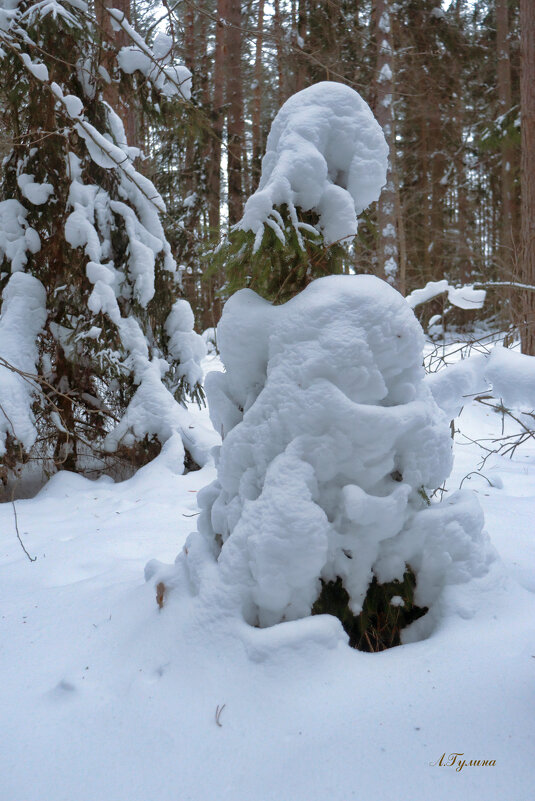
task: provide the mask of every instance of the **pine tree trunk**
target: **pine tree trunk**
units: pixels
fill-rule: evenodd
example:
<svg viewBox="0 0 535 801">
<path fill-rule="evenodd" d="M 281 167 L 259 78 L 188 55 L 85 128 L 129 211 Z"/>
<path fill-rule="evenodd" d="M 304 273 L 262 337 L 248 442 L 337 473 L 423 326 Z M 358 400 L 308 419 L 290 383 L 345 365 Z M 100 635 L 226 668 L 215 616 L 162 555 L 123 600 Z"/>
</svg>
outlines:
<svg viewBox="0 0 535 801">
<path fill-rule="evenodd" d="M 521 164 L 522 186 L 522 241 L 521 264 L 521 282 L 535 286 L 535 5 L 532 0 L 520 0 L 521 105 Z M 535 356 L 535 292 L 525 292 L 522 302 L 521 345 L 523 353 Z"/>
<path fill-rule="evenodd" d="M 513 168 L 514 150 L 507 136 L 502 142 L 501 149 L 501 192 L 502 204 L 501 227 L 501 258 L 505 267 L 505 277 L 512 277 L 514 240 L 513 235 L 514 226 L 513 207 Z M 510 111 L 512 103 L 511 73 L 509 39 L 508 0 L 496 0 L 497 69 L 499 108 L 501 116 Z"/>
<path fill-rule="evenodd" d="M 224 123 L 224 74 L 225 52 L 225 23 L 228 12 L 228 0 L 218 0 L 217 7 L 217 20 L 215 34 L 214 71 L 213 110 L 213 127 L 212 152 L 210 161 L 208 182 L 209 188 L 209 227 L 212 238 L 217 241 L 220 234 L 221 178 L 221 151 Z"/>
<path fill-rule="evenodd" d="M 237 0 L 230 0 L 226 10 L 226 102 L 228 106 L 227 131 L 228 137 L 228 206 L 229 224 L 233 225 L 240 220 L 243 212 L 242 165 L 242 156 L 244 137 L 243 93 L 241 60 L 242 56 L 242 16 L 241 3 Z"/>
<path fill-rule="evenodd" d="M 258 13 L 258 30 L 256 42 L 255 64 L 253 100 L 252 125 L 252 169 L 254 181 L 254 188 L 256 188 L 259 179 L 263 146 L 262 140 L 261 117 L 261 111 L 262 107 L 261 103 L 263 83 L 262 54 L 264 11 L 264 0 L 259 0 Z"/>
<path fill-rule="evenodd" d="M 184 40 L 184 54 L 185 65 L 190 71 L 194 75 L 196 71 L 195 56 L 195 27 L 194 6 L 186 2 L 184 13 L 184 25 L 185 29 Z M 185 168 L 182 177 L 182 191 L 187 195 L 195 191 L 195 166 L 194 162 L 195 158 L 195 144 L 196 132 L 189 130 L 187 138 L 185 160 Z"/>
<path fill-rule="evenodd" d="M 376 0 L 374 12 L 375 16 L 374 25 L 377 50 L 376 108 L 375 115 L 382 128 L 389 147 L 389 154 L 386 185 L 383 189 L 377 205 L 377 224 L 378 228 L 377 245 L 379 275 L 384 278 L 396 288 L 400 287 L 398 239 L 396 207 L 396 193 L 393 172 L 393 161 L 395 157 L 395 143 L 393 109 L 393 54 L 389 0 Z"/>
<path fill-rule="evenodd" d="M 306 7 L 306 0 L 299 0 L 297 19 L 297 44 L 299 51 L 303 51 L 306 35 L 307 26 Z M 306 65 L 304 55 L 300 52 L 297 55 L 296 80 L 296 84 L 295 91 L 301 91 L 305 86 Z"/>
<path fill-rule="evenodd" d="M 433 247 L 431 253 L 431 258 L 433 277 L 441 279 L 444 274 L 444 240 L 445 224 L 444 203 L 447 187 L 445 179 L 448 165 L 443 144 L 443 124 L 440 106 L 437 102 L 428 114 L 431 157 L 431 204 L 430 219 Z"/>
<path fill-rule="evenodd" d="M 274 0 L 274 16 L 273 21 L 276 40 L 277 75 L 278 99 L 279 107 L 283 104 L 286 98 L 284 83 L 283 47 L 283 33 L 280 6 L 280 0 Z"/>
<path fill-rule="evenodd" d="M 407 252 L 405 230 L 404 212 L 401 199 L 397 161 L 394 161 L 392 167 L 392 178 L 394 183 L 395 193 L 395 211 L 397 222 L 398 246 L 399 264 L 398 281 L 397 288 L 400 293 L 406 295 L 406 278 Z"/>
<path fill-rule="evenodd" d="M 101 62 L 111 77 L 115 71 L 115 55 L 113 51 L 134 44 L 122 27 L 117 32 L 112 28 L 110 15 L 106 9 L 113 8 L 123 12 L 127 20 L 130 21 L 131 15 L 130 0 L 96 0 L 95 5 L 96 16 L 103 36 L 103 44 L 106 49 L 104 57 Z M 128 101 L 120 95 L 118 83 L 113 81 L 105 87 L 104 98 L 120 117 L 124 126 L 127 143 L 131 146 L 137 145 L 136 118 L 136 111 L 133 98 Z"/>
</svg>

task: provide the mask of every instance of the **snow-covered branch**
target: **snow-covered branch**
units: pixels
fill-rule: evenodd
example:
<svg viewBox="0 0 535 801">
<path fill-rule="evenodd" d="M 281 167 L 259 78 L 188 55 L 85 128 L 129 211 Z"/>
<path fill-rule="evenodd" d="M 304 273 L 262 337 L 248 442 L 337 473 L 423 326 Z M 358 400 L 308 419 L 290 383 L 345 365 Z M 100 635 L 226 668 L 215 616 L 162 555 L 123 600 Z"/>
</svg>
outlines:
<svg viewBox="0 0 535 801">
<path fill-rule="evenodd" d="M 535 358 L 497 345 L 489 354 L 477 354 L 466 358 L 454 364 L 446 365 L 441 369 L 427 375 L 426 381 L 439 407 L 452 419 L 456 418 L 471 396 L 488 392 L 497 399 L 502 399 L 506 406 L 531 411 L 535 410 Z"/>
<path fill-rule="evenodd" d="M 131 74 L 138 70 L 148 78 L 158 91 L 168 97 L 178 96 L 185 100 L 189 100 L 191 96 L 191 86 L 192 78 L 191 73 L 184 65 L 170 65 L 173 42 L 172 38 L 163 33 L 159 33 L 156 37 L 152 49 L 130 24 L 122 11 L 112 8 L 106 8 L 112 19 L 115 26 L 123 30 L 134 44 L 120 49 L 117 59 L 119 66 L 124 73 Z"/>
<path fill-rule="evenodd" d="M 477 281 L 472 284 L 467 284 L 455 287 L 450 284 L 447 279 L 428 282 L 425 287 L 414 290 L 405 298 L 411 309 L 442 294 L 447 293 L 449 302 L 453 305 L 465 309 L 477 309 L 483 307 L 488 289 L 512 288 L 524 291 L 535 291 L 535 286 L 514 281 L 491 281 L 487 282 Z"/>
<path fill-rule="evenodd" d="M 419 305 L 432 299 L 442 294 L 447 293 L 449 302 L 453 305 L 463 309 L 475 309 L 482 308 L 485 300 L 486 292 L 480 285 L 472 284 L 454 287 L 449 283 L 447 279 L 443 279 L 435 282 L 433 281 L 428 282 L 424 288 L 414 290 L 406 297 L 406 301 L 412 309 Z"/>
</svg>

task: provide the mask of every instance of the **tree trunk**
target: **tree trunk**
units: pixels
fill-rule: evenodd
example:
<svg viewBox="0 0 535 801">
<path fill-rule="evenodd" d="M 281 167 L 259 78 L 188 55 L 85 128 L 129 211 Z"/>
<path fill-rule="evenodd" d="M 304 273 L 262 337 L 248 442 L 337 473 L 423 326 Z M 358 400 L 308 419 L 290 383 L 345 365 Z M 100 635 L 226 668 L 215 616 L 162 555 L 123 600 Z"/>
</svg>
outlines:
<svg viewBox="0 0 535 801">
<path fill-rule="evenodd" d="M 283 104 L 286 98 L 284 86 L 283 44 L 283 33 L 280 6 L 280 0 L 274 0 L 274 15 L 273 20 L 276 42 L 276 51 L 277 71 L 278 79 L 277 83 L 278 89 L 278 98 L 279 108 Z"/>
<path fill-rule="evenodd" d="M 532 0 L 520 0 L 521 107 L 521 154 L 522 230 L 521 279 L 523 283 L 535 285 L 535 5 Z M 524 292 L 522 302 L 522 316 L 520 328 L 522 353 L 535 356 L 535 292 Z"/>
<path fill-rule="evenodd" d="M 219 239 L 220 229 L 221 181 L 221 150 L 224 124 L 224 73 L 225 51 L 225 22 L 228 12 L 228 0 L 218 0 L 217 9 L 217 22 L 215 32 L 214 72 L 213 111 L 213 128 L 212 153 L 210 162 L 208 182 L 209 186 L 209 226 L 212 238 L 215 240 Z"/>
<path fill-rule="evenodd" d="M 228 108 L 227 128 L 228 140 L 228 208 L 229 224 L 233 225 L 240 220 L 243 212 L 242 167 L 242 154 L 244 138 L 244 125 L 243 102 L 242 71 L 241 59 L 242 55 L 242 18 L 241 3 L 237 0 L 230 0 L 226 10 L 226 101 Z"/>
<path fill-rule="evenodd" d="M 513 249 L 514 245 L 513 232 L 514 228 L 513 211 L 513 169 L 514 149 L 507 136 L 501 143 L 501 194 L 502 204 L 501 227 L 501 255 L 505 268 L 505 277 L 511 277 L 513 268 Z M 496 0 L 497 69 L 499 109 L 500 115 L 505 115 L 510 111 L 512 103 L 511 74 L 509 39 L 508 5 L 507 0 Z"/>
<path fill-rule="evenodd" d="M 112 79 L 115 71 L 115 52 L 123 47 L 132 45 L 133 43 L 127 33 L 121 28 L 117 31 L 113 30 L 110 15 L 106 9 L 113 8 L 123 12 L 129 22 L 131 18 L 130 0 L 96 0 L 95 5 L 96 17 L 102 33 L 103 43 L 105 54 L 101 62 Z M 112 81 L 106 88 L 103 94 L 105 99 L 122 120 L 128 145 L 133 146 L 137 144 L 136 125 L 136 112 L 133 97 L 128 101 L 119 94 L 118 83 Z"/>
<path fill-rule="evenodd" d="M 186 3 L 184 11 L 184 24 L 185 28 L 184 41 L 184 54 L 185 65 L 190 71 L 194 75 L 196 71 L 195 56 L 195 25 L 194 6 Z M 182 190 L 186 196 L 194 192 L 196 187 L 195 164 L 195 149 L 196 131 L 189 130 L 187 136 L 185 159 L 185 168 L 182 177 Z"/>
<path fill-rule="evenodd" d="M 263 79 L 262 58 L 263 30 L 264 6 L 264 0 L 259 0 L 258 15 L 258 31 L 256 43 L 254 83 L 252 120 L 252 169 L 254 181 L 254 189 L 257 186 L 260 174 L 261 162 L 263 146 L 262 140 L 261 117 L 261 104 Z"/>
<path fill-rule="evenodd" d="M 377 205 L 377 223 L 378 227 L 377 248 L 379 275 L 397 288 L 400 286 L 398 240 L 396 206 L 396 193 L 392 165 L 395 158 L 395 145 L 393 107 L 393 55 L 389 0 L 375 0 L 374 23 L 377 52 L 376 104 L 375 115 L 382 128 L 389 147 L 389 153 L 386 184 L 383 189 Z"/>
<path fill-rule="evenodd" d="M 305 0 L 299 0 L 297 19 L 297 46 L 299 50 L 297 55 L 296 78 L 296 82 L 295 91 L 301 91 L 305 86 L 306 63 L 305 58 L 302 52 L 304 48 L 307 28 L 307 21 Z"/>
<path fill-rule="evenodd" d="M 431 177 L 431 203 L 430 218 L 433 247 L 431 253 L 432 271 L 434 276 L 441 278 L 444 274 L 445 267 L 444 260 L 444 238 L 446 223 L 444 209 L 444 204 L 447 187 L 447 180 L 446 175 L 448 168 L 448 162 L 444 150 L 443 127 L 443 121 L 439 104 L 437 103 L 428 114 L 431 157 L 430 173 Z"/>
</svg>

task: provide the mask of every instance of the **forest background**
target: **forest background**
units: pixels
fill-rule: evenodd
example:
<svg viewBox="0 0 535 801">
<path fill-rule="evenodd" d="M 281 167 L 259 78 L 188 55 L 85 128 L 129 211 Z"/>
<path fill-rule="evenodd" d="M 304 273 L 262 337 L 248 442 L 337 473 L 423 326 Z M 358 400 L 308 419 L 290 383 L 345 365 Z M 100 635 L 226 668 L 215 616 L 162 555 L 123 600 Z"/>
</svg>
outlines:
<svg viewBox="0 0 535 801">
<path fill-rule="evenodd" d="M 392 257 L 399 267 L 393 281 L 403 294 L 445 277 L 453 283 L 532 281 L 524 260 L 521 219 L 521 84 L 520 5 L 514 0 L 456 0 L 441 5 L 434 0 L 373 0 L 312 0 L 237 2 L 227 0 L 192 2 L 185 0 L 162 9 L 133 4 L 127 8 L 140 30 L 154 29 L 155 24 L 165 25 L 174 37 L 177 53 L 193 74 L 192 98 L 185 109 L 169 105 L 158 122 L 148 122 L 141 108 L 130 100 L 129 136 L 149 157 L 144 166 L 168 205 L 168 231 L 174 253 L 183 271 L 185 293 L 193 307 L 200 330 L 215 325 L 221 313 L 221 289 L 225 284 L 224 264 L 210 274 L 206 243 L 219 244 L 242 213 L 245 199 L 257 188 L 266 138 L 278 108 L 295 92 L 321 80 L 340 81 L 356 89 L 370 105 L 383 128 L 390 147 L 390 172 L 380 200 L 361 220 L 358 236 L 344 248 L 340 269 L 385 276 L 385 266 Z M 512 322 L 526 326 L 525 299 L 501 286 L 490 294 L 482 316 L 504 328 Z M 466 327 L 474 318 L 473 312 L 450 308 L 446 322 Z M 444 311 L 444 299 L 440 298 L 420 309 L 425 321 Z M 534 352 L 526 340 L 524 351 Z"/>
<path fill-rule="evenodd" d="M 47 291 L 46 327 L 33 315 L 38 353 L 30 349 L 21 362 L 18 344 L 2 353 L 3 365 L 24 384 L 29 424 L 27 442 L 5 412 L 6 469 L 18 471 L 21 461 L 49 459 L 54 468 L 81 469 L 80 453 L 109 451 L 138 465 L 151 459 L 172 430 L 179 430 L 189 459 L 201 463 L 189 446 L 184 424 L 171 400 L 201 399 L 199 351 L 186 306 L 175 305 L 180 294 L 191 304 L 197 332 L 215 328 L 228 295 L 246 285 L 277 303 L 289 298 L 314 278 L 331 272 L 372 273 L 389 281 L 405 295 L 433 280 L 488 289 L 483 309 L 457 308 L 442 293 L 416 309 L 426 329 L 439 338 L 448 326 L 466 330 L 477 318 L 491 330 L 507 331 L 506 346 L 519 335 L 523 352 L 535 356 L 535 5 L 528 0 L 398 0 L 272 0 L 179 0 L 175 3 L 119 0 L 113 4 L 44 1 L 0 4 L 3 70 L 0 86 L 2 178 L 2 270 L 10 260 L 12 274 L 25 267 L 41 286 L 0 271 L 4 330 L 12 336 L 16 299 Z M 279 109 L 292 94 L 323 80 L 341 82 L 357 90 L 370 105 L 383 130 L 390 151 L 387 180 L 379 201 L 362 214 L 357 235 L 328 245 L 307 239 L 304 253 L 290 240 L 283 244 L 268 230 L 257 255 L 234 225 L 240 221 L 247 198 L 257 190 L 268 132 Z M 304 211 L 300 219 L 315 226 L 318 216 Z"/>
</svg>

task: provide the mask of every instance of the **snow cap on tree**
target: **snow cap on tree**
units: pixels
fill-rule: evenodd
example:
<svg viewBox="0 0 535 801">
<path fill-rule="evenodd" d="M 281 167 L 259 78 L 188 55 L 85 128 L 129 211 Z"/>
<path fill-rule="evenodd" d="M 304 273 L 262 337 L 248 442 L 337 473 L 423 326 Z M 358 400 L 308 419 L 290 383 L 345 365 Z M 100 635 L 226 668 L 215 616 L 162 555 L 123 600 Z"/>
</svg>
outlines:
<svg viewBox="0 0 535 801">
<path fill-rule="evenodd" d="M 214 253 L 214 264 L 224 266 L 228 293 L 247 286 L 273 302 L 283 302 L 296 295 L 314 278 L 342 272 L 349 256 L 348 249 L 357 233 L 359 214 L 378 198 L 386 181 L 388 149 L 382 130 L 367 104 L 355 90 L 341 83 L 325 81 L 313 85 L 295 94 L 286 101 L 274 119 L 267 141 L 259 187 L 246 202 L 242 219 L 231 228 L 227 242 Z"/>
<path fill-rule="evenodd" d="M 357 234 L 357 216 L 379 197 L 381 189 L 386 183 L 388 147 L 383 134 L 368 105 L 355 90 L 341 83 L 325 81 L 313 85 L 291 96 L 280 109 L 272 124 L 267 142 L 259 187 L 246 203 L 242 220 L 236 225 L 238 229 L 255 232 L 255 252 L 260 246 L 265 226 L 270 226 L 284 243 L 284 227 L 276 207 L 287 206 L 293 226 L 298 234 L 307 227 L 299 220 L 298 208 L 305 212 L 313 210 L 319 215 L 318 227 L 327 245 Z"/>
</svg>

